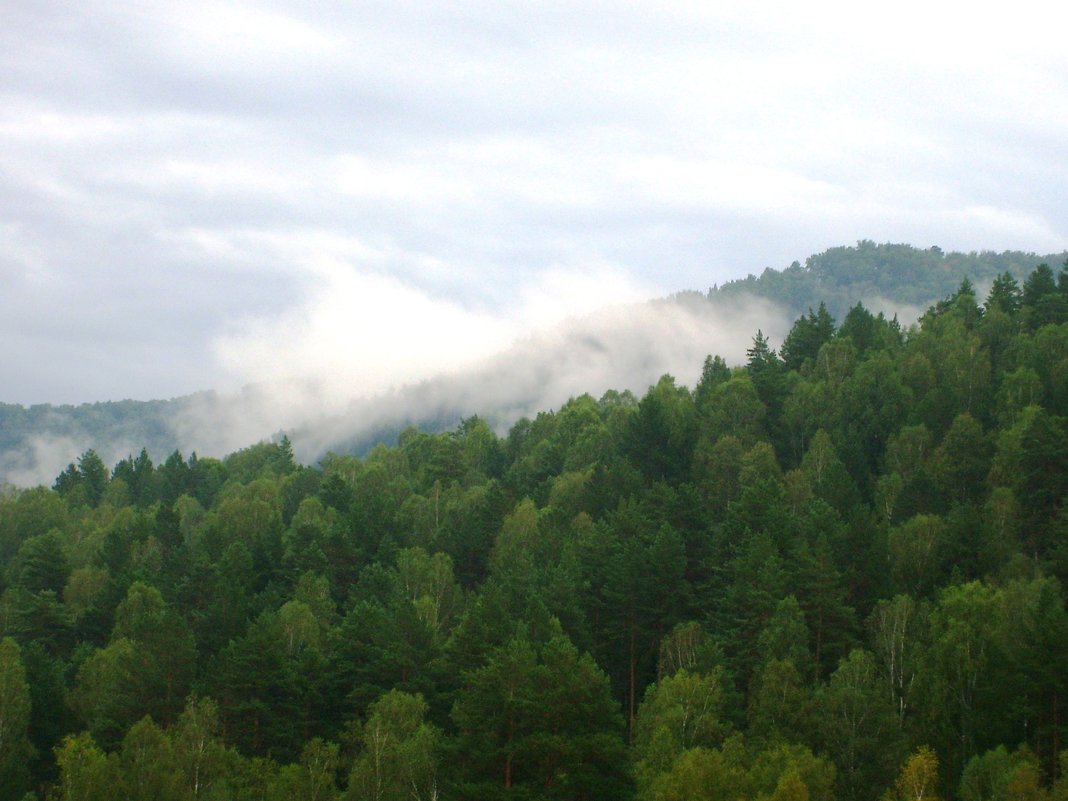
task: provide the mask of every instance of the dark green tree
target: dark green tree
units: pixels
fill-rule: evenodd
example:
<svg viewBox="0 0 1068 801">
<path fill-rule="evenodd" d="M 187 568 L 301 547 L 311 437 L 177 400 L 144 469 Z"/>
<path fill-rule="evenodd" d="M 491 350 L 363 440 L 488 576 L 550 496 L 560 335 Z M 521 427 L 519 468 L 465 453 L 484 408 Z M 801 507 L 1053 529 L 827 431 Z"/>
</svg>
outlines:
<svg viewBox="0 0 1068 801">
<path fill-rule="evenodd" d="M 879 678 L 875 657 L 869 652 L 857 649 L 841 661 L 819 699 L 823 741 L 838 770 L 839 787 L 846 798 L 873 797 L 890 784 L 904 754 L 903 745 L 892 700 L 886 694 Z"/>
<path fill-rule="evenodd" d="M 0 793 L 9 798 L 18 798 L 29 786 L 29 762 L 34 753 L 28 736 L 31 713 L 31 695 L 19 646 L 11 637 L 5 637 L 0 642 Z"/>
<path fill-rule="evenodd" d="M 610 694 L 608 679 L 589 656 L 581 655 L 558 628 L 542 646 L 520 636 L 491 652 L 485 666 L 469 674 L 452 712 L 465 758 L 463 796 L 473 798 L 526 797 L 533 792 L 546 799 L 620 798 L 629 795 L 620 713 Z"/>
<path fill-rule="evenodd" d="M 821 302 L 816 313 L 809 309 L 807 315 L 798 319 L 783 342 L 782 351 L 782 360 L 786 370 L 799 370 L 806 360 L 815 361 L 821 346 L 832 338 L 835 332 L 835 321 L 826 308 L 825 304 Z"/>
</svg>

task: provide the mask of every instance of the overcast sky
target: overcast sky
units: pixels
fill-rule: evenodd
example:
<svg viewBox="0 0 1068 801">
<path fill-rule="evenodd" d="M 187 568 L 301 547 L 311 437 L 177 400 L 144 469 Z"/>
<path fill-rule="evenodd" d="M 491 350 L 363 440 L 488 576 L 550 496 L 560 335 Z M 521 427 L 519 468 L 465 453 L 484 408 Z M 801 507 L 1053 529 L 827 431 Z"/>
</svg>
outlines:
<svg viewBox="0 0 1068 801">
<path fill-rule="evenodd" d="M 517 336 L 600 306 L 707 286 L 863 238 L 967 250 L 1061 251 L 1068 241 L 1068 50 L 1047 3 L 971 4 L 965 13 L 931 10 L 941 4 L 779 3 L 242 2 L 58 2 L 5 0 L 0 15 L 0 401 L 23 403 L 162 398 L 275 377 L 344 372 L 356 394 L 411 380 L 497 352 Z"/>
</svg>

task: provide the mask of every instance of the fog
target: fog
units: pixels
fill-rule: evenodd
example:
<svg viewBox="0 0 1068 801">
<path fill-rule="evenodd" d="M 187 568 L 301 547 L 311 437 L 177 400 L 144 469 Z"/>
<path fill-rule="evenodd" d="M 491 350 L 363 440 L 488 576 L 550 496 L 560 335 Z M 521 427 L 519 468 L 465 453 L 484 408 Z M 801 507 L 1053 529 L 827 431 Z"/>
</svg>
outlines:
<svg viewBox="0 0 1068 801">
<path fill-rule="evenodd" d="M 156 444 L 131 441 L 128 432 L 98 436 L 55 433 L 71 427 L 57 410 L 56 426 L 39 434 L 16 454 L 6 453 L 0 463 L 0 478 L 18 486 L 49 484 L 66 465 L 91 446 L 111 465 L 146 444 L 157 462 L 171 449 L 218 457 L 286 432 L 300 461 L 312 464 L 329 451 L 364 450 L 382 436 L 389 441 L 406 425 L 451 429 L 461 418 L 478 414 L 502 434 L 520 418 L 561 407 L 569 398 L 585 393 L 598 397 L 611 388 L 641 395 L 666 372 L 692 388 L 708 354 L 719 354 L 732 364 L 741 364 L 758 328 L 777 345 L 793 322 L 784 311 L 764 300 L 713 304 L 698 293 L 653 301 L 633 300 L 640 290 L 602 269 L 578 278 L 560 270 L 546 283 L 527 289 L 508 317 L 436 301 L 396 282 L 382 286 L 344 274 L 298 308 L 277 316 L 243 321 L 215 344 L 232 375 L 246 382 L 237 391 L 201 393 L 174 401 L 162 418 L 168 429 Z M 598 297 L 616 301 L 596 307 Z"/>
<path fill-rule="evenodd" d="M 329 450 L 366 444 L 377 431 L 396 431 L 406 425 L 448 426 L 474 413 L 487 420 L 502 434 L 519 418 L 558 408 L 570 398 L 587 392 L 597 397 L 609 389 L 630 390 L 640 396 L 666 372 L 690 387 L 697 381 L 706 355 L 720 354 L 730 363 L 741 363 L 758 327 L 774 342 L 780 342 L 791 322 L 784 311 L 763 300 L 725 306 L 698 297 L 614 305 L 537 329 L 480 358 L 446 358 L 449 367 L 420 381 L 391 387 L 377 393 L 353 393 L 351 381 L 360 381 L 351 364 L 325 365 L 320 373 L 300 381 L 265 382 L 228 397 L 203 397 L 179 418 L 178 428 L 183 448 L 201 453 L 225 453 L 286 429 L 299 459 L 312 462 Z M 410 373 L 411 365 L 398 360 L 396 374 L 382 370 L 382 362 L 371 360 L 379 390 L 389 376 Z M 440 357 L 445 349 L 430 337 L 427 350 Z M 256 351 L 272 338 L 267 332 L 264 339 L 245 344 Z M 441 331 L 443 343 L 451 342 L 456 332 Z M 426 356 L 415 353 L 415 363 L 422 363 Z M 307 347 L 308 343 L 294 343 L 295 350 Z"/>
</svg>

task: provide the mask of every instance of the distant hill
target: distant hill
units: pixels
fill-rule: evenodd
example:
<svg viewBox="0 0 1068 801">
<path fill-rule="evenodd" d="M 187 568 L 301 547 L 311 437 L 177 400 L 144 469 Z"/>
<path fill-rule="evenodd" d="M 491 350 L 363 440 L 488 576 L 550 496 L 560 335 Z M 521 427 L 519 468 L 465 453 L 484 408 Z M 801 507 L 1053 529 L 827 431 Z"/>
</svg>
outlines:
<svg viewBox="0 0 1068 801">
<path fill-rule="evenodd" d="M 808 258 L 803 265 L 798 262 L 781 271 L 767 268 L 759 275 L 731 281 L 709 291 L 709 298 L 732 298 L 742 295 L 753 295 L 771 300 L 798 316 L 824 302 L 829 312 L 840 321 L 858 301 L 870 306 L 887 305 L 924 309 L 936 301 L 953 293 L 965 277 L 984 290 L 1000 273 L 1009 272 L 1021 282 L 1040 263 L 1045 262 L 1055 269 L 1068 258 L 1068 253 L 1041 255 L 1016 251 L 995 252 L 945 253 L 938 247 L 922 249 L 902 244 L 878 244 L 865 239 L 854 246 L 834 247 Z"/>
<path fill-rule="evenodd" d="M 98 448 L 105 458 L 139 451 L 143 447 L 156 454 L 174 451 L 175 435 L 174 420 L 179 410 L 189 402 L 189 398 L 173 400 L 134 401 L 130 400 L 72 405 L 37 404 L 27 407 L 15 404 L 0 403 L 0 482 L 9 481 L 23 485 L 27 477 L 35 477 L 40 464 L 64 464 L 70 460 L 72 451 L 77 455 L 90 447 Z"/>
<path fill-rule="evenodd" d="M 157 463 L 176 449 L 217 457 L 253 441 L 289 432 L 298 456 L 307 463 L 329 451 L 363 453 L 378 442 L 394 443 L 398 432 L 411 425 L 430 432 L 452 429 L 461 418 L 477 413 L 502 428 L 524 415 L 562 404 L 569 396 L 589 390 L 628 389 L 640 392 L 668 371 L 689 382 L 688 370 L 710 352 L 738 362 L 758 327 L 774 342 L 781 341 L 793 320 L 823 302 L 839 322 L 858 301 L 875 310 L 902 311 L 906 323 L 937 300 L 953 293 L 966 276 L 983 292 L 996 275 L 1007 271 L 1022 281 L 1041 261 L 1059 267 L 1068 253 L 1041 255 L 1018 252 L 944 253 L 939 249 L 860 241 L 856 246 L 832 248 L 781 270 L 771 269 L 700 292 L 686 292 L 618 314 L 607 313 L 516 344 L 477 369 L 460 375 L 438 377 L 380 398 L 356 398 L 342 411 L 310 413 L 317 405 L 314 388 L 301 388 L 300 415 L 274 398 L 269 387 L 251 387 L 231 397 L 206 392 L 170 400 L 104 402 L 71 406 L 36 405 L 29 407 L 0 403 L 0 481 L 23 486 L 50 481 L 77 455 L 93 447 L 109 466 L 144 447 Z"/>
</svg>

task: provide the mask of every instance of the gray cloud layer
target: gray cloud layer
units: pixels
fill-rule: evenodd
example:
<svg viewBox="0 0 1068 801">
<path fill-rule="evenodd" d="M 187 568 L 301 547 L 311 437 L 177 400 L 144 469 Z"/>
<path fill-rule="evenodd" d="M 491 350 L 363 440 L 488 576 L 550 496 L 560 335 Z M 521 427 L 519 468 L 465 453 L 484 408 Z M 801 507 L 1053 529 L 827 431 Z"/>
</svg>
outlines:
<svg viewBox="0 0 1068 801">
<path fill-rule="evenodd" d="M 267 380 L 346 375 L 345 392 L 358 396 L 469 366 L 564 316 L 610 303 L 711 284 L 862 237 L 963 249 L 1059 251 L 1068 243 L 1068 54 L 1039 2 L 957 14 L 906 1 L 874 12 L 856 4 L 757 4 L 738 11 L 708 3 L 461 3 L 146 2 L 135 5 L 91 1 L 6 3 L 0 15 L 0 351 L 1 401 L 26 403 L 164 397 Z"/>
</svg>

